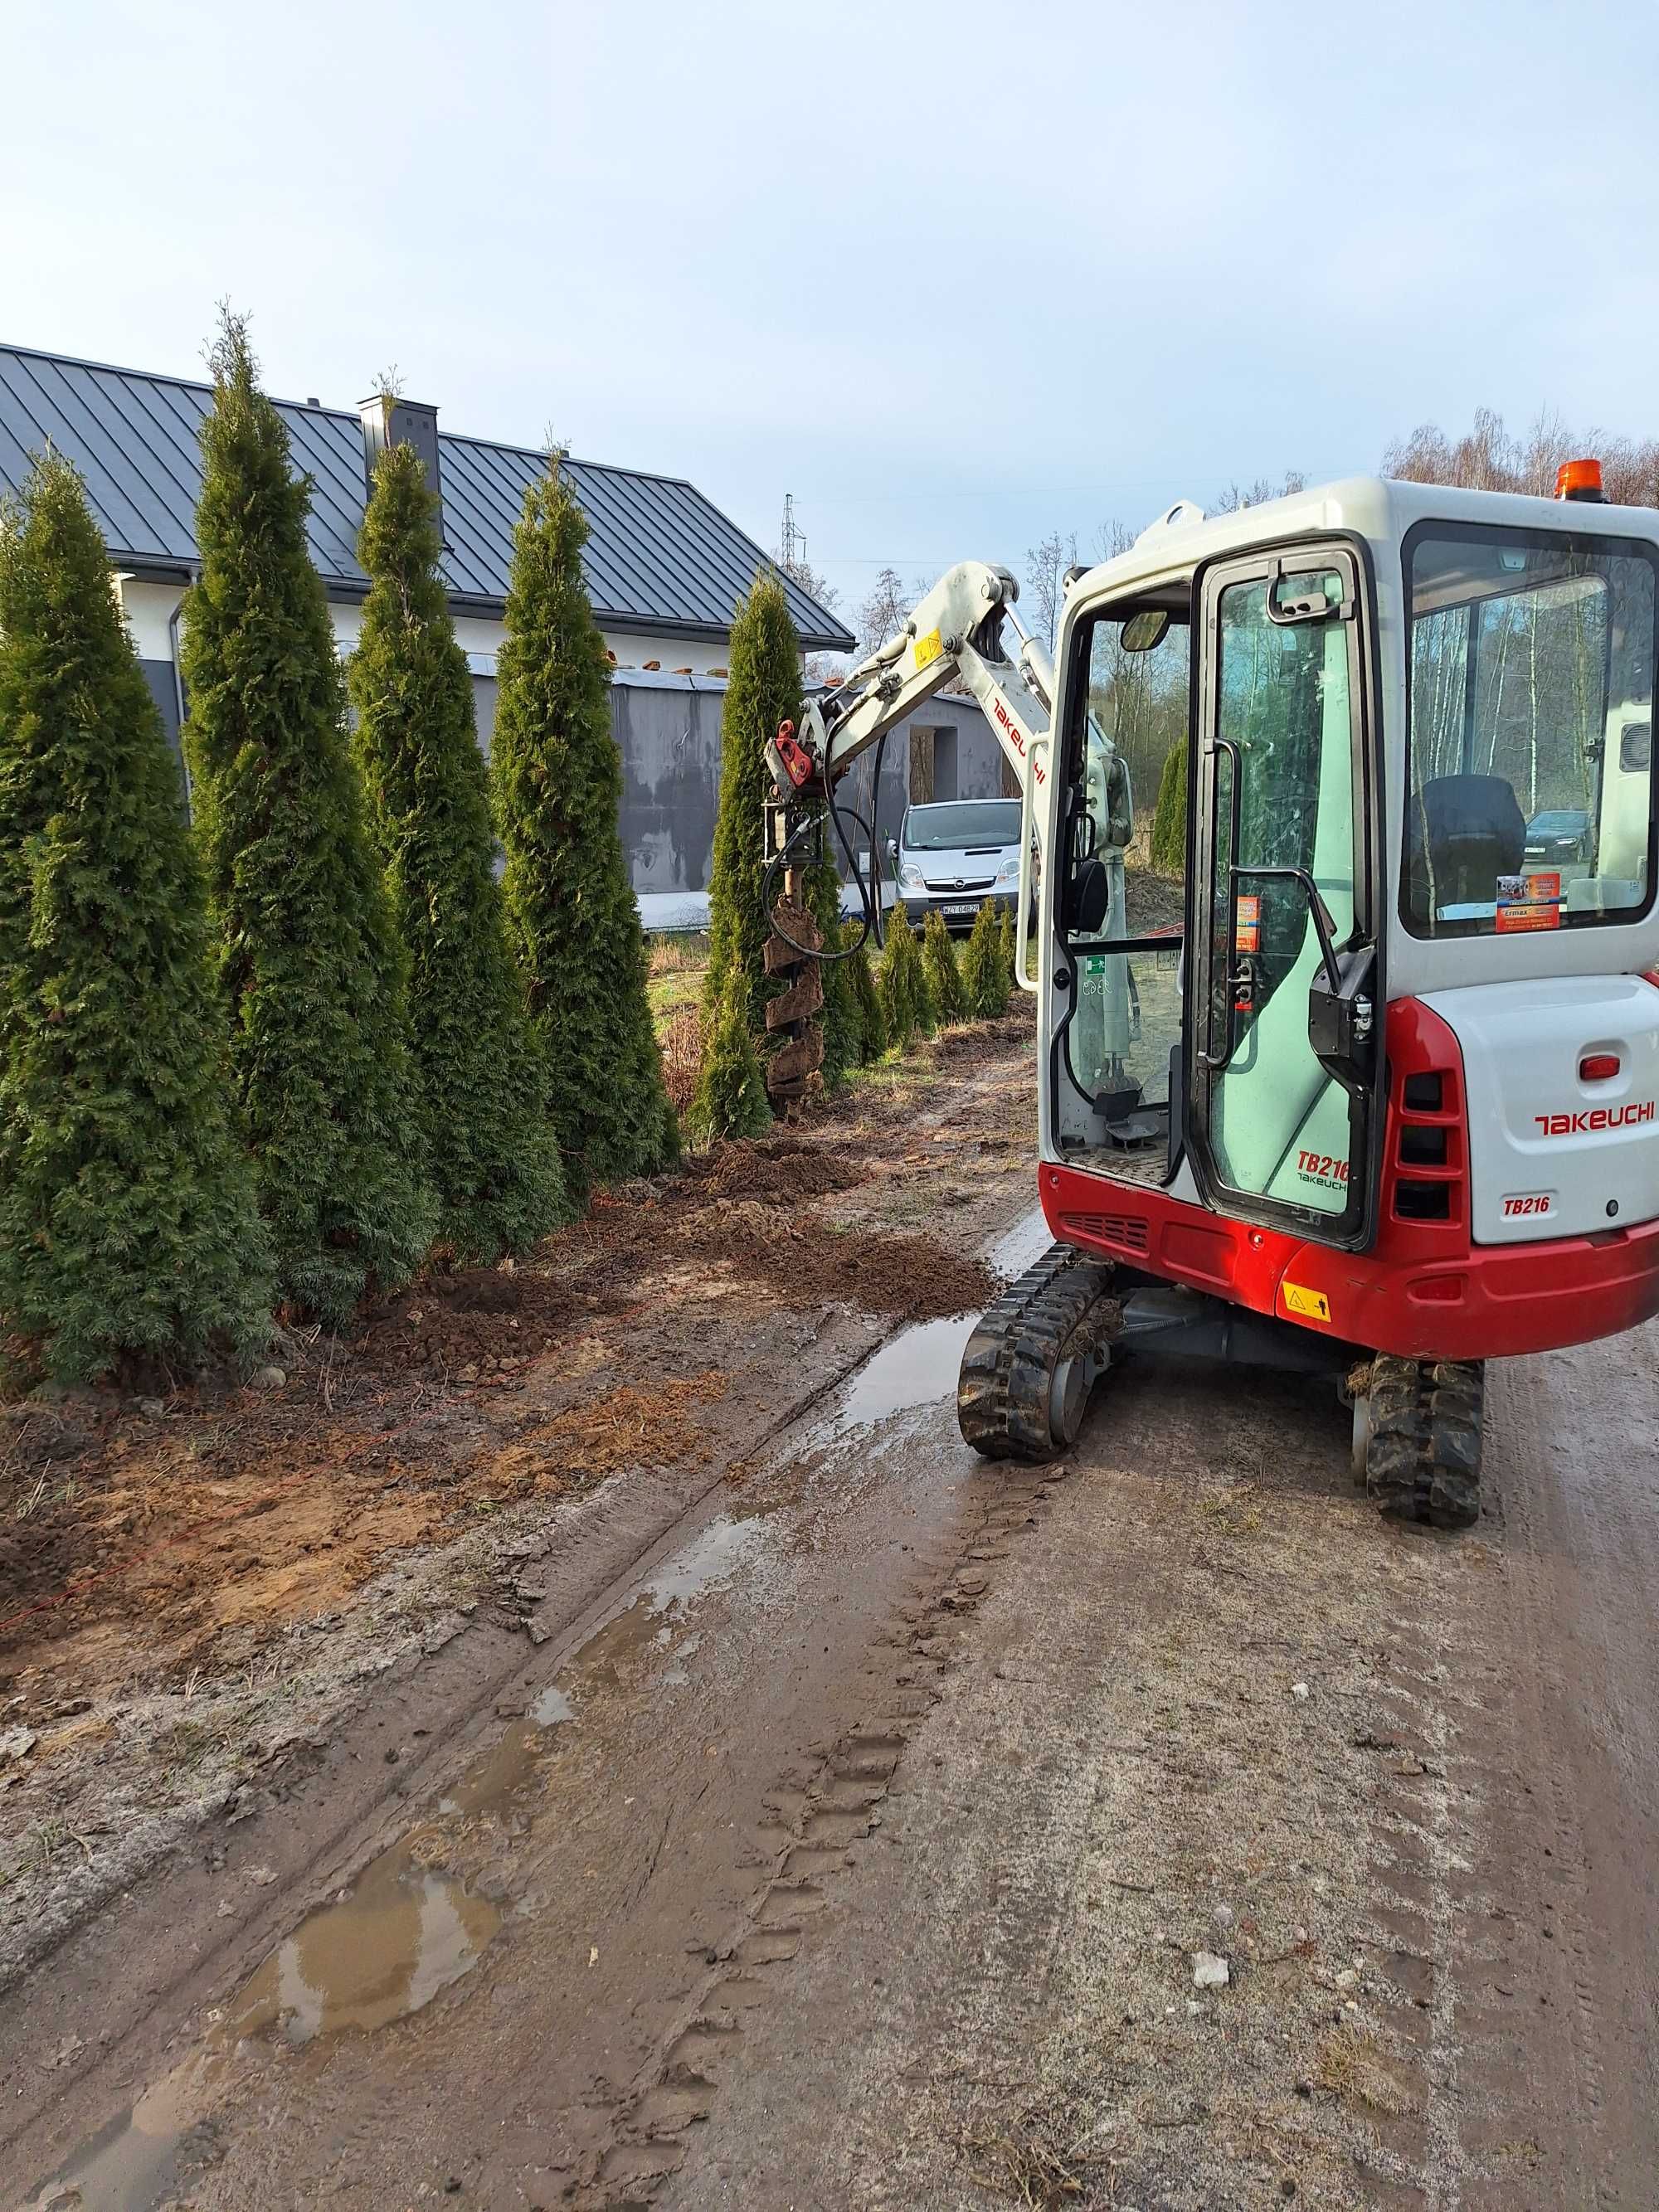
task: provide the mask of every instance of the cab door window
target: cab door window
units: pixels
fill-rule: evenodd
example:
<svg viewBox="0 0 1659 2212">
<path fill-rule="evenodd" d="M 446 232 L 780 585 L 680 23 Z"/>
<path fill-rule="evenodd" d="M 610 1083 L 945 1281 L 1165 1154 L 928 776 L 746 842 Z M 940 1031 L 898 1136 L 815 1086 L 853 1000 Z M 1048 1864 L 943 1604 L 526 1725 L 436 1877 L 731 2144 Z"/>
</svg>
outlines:
<svg viewBox="0 0 1659 2212">
<path fill-rule="evenodd" d="M 1206 588 L 1210 728 L 1199 795 L 1205 848 L 1199 1018 L 1193 1048 L 1194 1128 L 1214 1183 L 1252 1218 L 1300 1217 L 1346 1238 L 1364 1210 L 1367 1118 L 1364 1098 L 1333 1078 L 1310 1043 L 1310 992 L 1327 971 L 1314 903 L 1319 901 L 1334 955 L 1355 945 L 1358 861 L 1364 847 L 1359 813 L 1360 713 L 1355 563 L 1346 553 L 1292 569 L 1287 558 L 1218 574 Z"/>
</svg>

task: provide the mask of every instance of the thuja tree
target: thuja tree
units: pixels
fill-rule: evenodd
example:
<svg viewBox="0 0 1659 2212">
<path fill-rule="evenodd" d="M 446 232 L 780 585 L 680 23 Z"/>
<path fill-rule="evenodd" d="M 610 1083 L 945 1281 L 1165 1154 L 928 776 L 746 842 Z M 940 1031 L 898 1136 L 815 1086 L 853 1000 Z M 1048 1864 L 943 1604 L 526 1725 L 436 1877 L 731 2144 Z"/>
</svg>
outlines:
<svg viewBox="0 0 1659 2212">
<path fill-rule="evenodd" d="M 822 862 L 807 872 L 808 901 L 822 931 L 825 952 L 833 955 L 821 964 L 823 999 L 822 1018 L 824 1048 L 821 1071 L 825 1088 L 832 1092 L 842 1088 L 862 1059 L 862 1018 L 850 969 L 851 957 L 845 950 L 847 934 L 840 917 L 840 880 L 833 866 Z"/>
<path fill-rule="evenodd" d="M 694 1136 L 705 1143 L 720 1137 L 748 1137 L 761 1133 L 772 1121 L 761 1063 L 744 1009 L 744 994 L 740 987 L 713 994 L 713 1015 L 705 1017 L 702 1054 L 690 1121 Z"/>
<path fill-rule="evenodd" d="M 1185 872 L 1188 750 L 1184 738 L 1175 744 L 1166 757 L 1160 776 L 1150 842 L 1150 859 L 1154 870 L 1177 876 Z"/>
<path fill-rule="evenodd" d="M 184 1364 L 216 1347 L 251 1353 L 267 1334 L 271 1289 L 266 1242 L 223 1082 L 224 1029 L 212 986 L 204 888 L 184 819 L 178 771 L 111 592 L 106 551 L 74 470 L 51 455 L 34 465 L 18 506 L 0 518 L 0 1309 L 10 1327 L 38 1342 L 44 1368 L 57 1380 L 88 1379 L 132 1363 Z"/>
<path fill-rule="evenodd" d="M 347 741 L 344 692 L 322 585 L 307 554 L 309 480 L 294 475 L 283 422 L 260 391 L 244 324 L 228 316 L 213 353 L 214 406 L 201 431 L 204 475 L 196 526 L 202 573 L 185 601 L 183 666 L 190 702 L 185 744 L 217 950 L 217 975 L 230 1022 L 230 1064 L 285 1302 L 338 1326 L 369 1286 L 404 1279 L 428 1249 L 436 1212 L 425 1177 L 405 1002 L 405 970 Z"/>
<path fill-rule="evenodd" d="M 772 928 L 763 892 L 762 835 L 764 802 L 770 786 L 765 748 L 783 720 L 798 718 L 800 708 L 799 645 L 781 579 L 770 573 L 759 575 L 736 614 L 730 638 L 729 676 L 721 721 L 721 773 L 709 892 L 710 957 L 706 1010 L 712 1029 L 717 994 L 731 988 L 739 991 L 750 1033 L 763 1035 L 765 1003 L 783 984 L 765 973 L 763 955 Z M 822 878 L 814 885 L 817 903 L 827 901 Z"/>
<path fill-rule="evenodd" d="M 936 910 L 929 910 L 924 928 L 923 962 L 928 991 L 936 1021 L 943 1024 L 962 1021 L 967 1012 L 962 979 L 951 939 L 942 915 Z"/>
<path fill-rule="evenodd" d="M 611 722 L 607 653 L 586 593 L 580 562 L 589 526 L 555 453 L 547 473 L 529 489 L 515 535 L 491 756 L 496 820 L 506 857 L 503 883 L 510 940 L 546 1065 L 546 1104 L 562 1148 L 567 1187 L 581 1200 L 593 1187 L 660 1170 L 678 1157 L 679 1127 L 667 1096 L 648 1002 L 646 949 L 620 831 L 623 769 Z"/>
<path fill-rule="evenodd" d="M 848 981 L 849 993 L 857 1013 L 860 1062 L 868 1066 L 880 1059 L 889 1048 L 889 1036 L 885 1016 L 866 943 L 861 942 L 842 967 Z"/>
<path fill-rule="evenodd" d="M 878 984 L 881 1009 L 890 1045 L 902 1051 L 908 1048 L 919 1030 L 928 1031 L 931 1027 L 926 978 L 919 945 L 902 908 L 896 906 L 890 916 Z"/>
<path fill-rule="evenodd" d="M 360 559 L 371 580 L 359 644 L 348 668 L 356 718 L 354 744 L 367 797 L 370 832 L 386 870 L 388 893 L 410 963 L 409 1006 L 428 1173 L 439 1203 L 438 1242 L 457 1261 L 486 1263 L 532 1248 L 566 1212 L 558 1140 L 545 1109 L 545 1073 L 507 944 L 501 891 L 495 877 L 487 769 L 476 738 L 471 675 L 449 617 L 441 573 L 437 504 L 416 450 L 401 444 L 381 454 L 359 543 Z"/>
<path fill-rule="evenodd" d="M 1010 991 L 1015 988 L 1018 945 L 1016 918 L 1012 906 L 1003 908 L 998 932 L 1000 947 Z"/>
<path fill-rule="evenodd" d="M 962 983 L 968 1016 L 975 1020 L 993 1020 L 1005 1012 L 1012 981 L 1002 952 L 995 905 L 988 898 L 979 908 L 962 963 Z"/>
</svg>

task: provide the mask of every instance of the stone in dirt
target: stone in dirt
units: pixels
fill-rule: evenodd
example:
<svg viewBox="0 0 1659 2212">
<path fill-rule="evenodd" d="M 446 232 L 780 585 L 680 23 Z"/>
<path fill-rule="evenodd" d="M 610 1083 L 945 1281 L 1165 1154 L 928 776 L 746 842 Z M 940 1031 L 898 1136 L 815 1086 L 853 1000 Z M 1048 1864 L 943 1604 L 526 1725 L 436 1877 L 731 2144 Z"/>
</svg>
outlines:
<svg viewBox="0 0 1659 2212">
<path fill-rule="evenodd" d="M 1194 1986 L 1201 1989 L 1212 1989 L 1228 1986 L 1230 1980 L 1230 1967 L 1227 1959 L 1206 1950 L 1200 1950 L 1192 1954 Z"/>
</svg>

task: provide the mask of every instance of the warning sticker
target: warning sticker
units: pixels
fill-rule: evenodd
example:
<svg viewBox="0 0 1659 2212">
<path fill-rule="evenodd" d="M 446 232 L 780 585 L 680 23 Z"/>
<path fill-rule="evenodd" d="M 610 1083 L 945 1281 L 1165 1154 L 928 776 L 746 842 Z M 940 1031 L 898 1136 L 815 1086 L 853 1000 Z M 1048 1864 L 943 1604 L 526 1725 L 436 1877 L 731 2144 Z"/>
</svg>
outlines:
<svg viewBox="0 0 1659 2212">
<path fill-rule="evenodd" d="M 1235 933 L 1234 938 L 1235 950 L 1243 952 L 1258 952 L 1260 949 L 1261 895 L 1240 895 L 1236 897 Z"/>
<path fill-rule="evenodd" d="M 1281 1286 L 1286 1307 L 1292 1313 L 1328 1323 L 1333 1319 L 1328 1297 L 1325 1292 L 1293 1284 L 1286 1279 Z"/>
<path fill-rule="evenodd" d="M 915 669 L 921 670 L 940 657 L 943 650 L 941 635 L 937 628 L 916 638 L 914 651 Z"/>
<path fill-rule="evenodd" d="M 1559 872 L 1546 872 L 1523 876 L 1498 877 L 1495 924 L 1498 933 L 1553 929 L 1560 927 L 1560 899 L 1561 880 Z"/>
</svg>

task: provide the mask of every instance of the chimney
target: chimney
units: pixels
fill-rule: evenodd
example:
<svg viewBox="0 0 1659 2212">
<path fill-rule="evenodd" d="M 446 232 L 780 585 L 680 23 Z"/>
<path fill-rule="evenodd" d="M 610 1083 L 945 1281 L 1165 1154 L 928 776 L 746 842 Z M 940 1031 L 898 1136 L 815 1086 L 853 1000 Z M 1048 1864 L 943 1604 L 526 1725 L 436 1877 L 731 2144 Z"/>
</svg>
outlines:
<svg viewBox="0 0 1659 2212">
<path fill-rule="evenodd" d="M 374 470 L 381 451 L 404 443 L 414 447 L 421 460 L 428 485 L 439 501 L 440 531 L 442 535 L 442 496 L 435 408 L 385 394 L 376 394 L 361 403 L 360 410 L 363 440 L 366 486 L 372 491 Z"/>
</svg>

